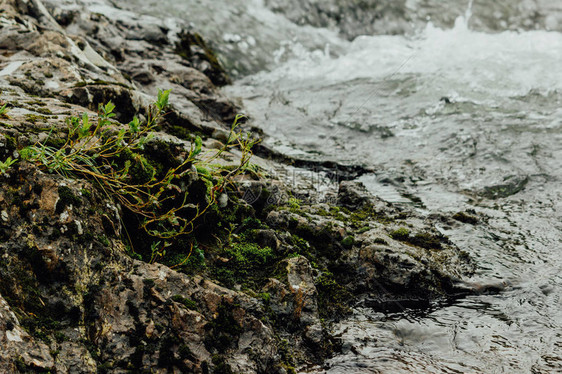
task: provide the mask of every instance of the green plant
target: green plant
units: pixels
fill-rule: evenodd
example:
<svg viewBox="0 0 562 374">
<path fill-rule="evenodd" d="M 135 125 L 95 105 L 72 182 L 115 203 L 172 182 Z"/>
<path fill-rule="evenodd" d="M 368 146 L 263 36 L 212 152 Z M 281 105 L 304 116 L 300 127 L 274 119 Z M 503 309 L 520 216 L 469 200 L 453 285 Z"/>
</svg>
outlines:
<svg viewBox="0 0 562 374">
<path fill-rule="evenodd" d="M 256 243 L 236 243 L 225 249 L 224 254 L 237 264 L 245 268 L 251 267 L 262 266 L 268 263 L 269 260 L 273 258 L 273 251 L 268 247 L 261 248 Z"/>
<path fill-rule="evenodd" d="M 0 174 L 5 175 L 6 171 L 10 169 L 10 167 L 18 160 L 13 159 L 10 157 L 8 157 L 5 162 L 0 161 Z"/>
<path fill-rule="evenodd" d="M 115 105 L 111 102 L 99 106 L 97 121 L 93 123 L 86 112 L 80 117 L 70 117 L 66 122 L 68 131 L 60 142 L 50 140 L 56 129 L 52 127 L 45 141 L 20 150 L 22 158 L 50 172 L 54 172 L 69 178 L 84 178 L 89 180 L 114 201 L 141 218 L 141 227 L 151 236 L 166 240 L 193 232 L 195 220 L 205 213 L 216 201 L 216 196 L 232 183 L 234 177 L 247 169 L 252 153 L 251 148 L 257 141 L 248 134 L 242 134 L 236 130 L 242 116 L 237 116 L 225 145 L 220 149 L 213 152 L 202 152 L 202 139 L 197 136 L 183 159 L 173 166 L 159 172 L 146 155 L 145 147 L 153 138 L 153 133 L 160 119 L 165 115 L 170 91 L 159 90 L 157 100 L 146 109 L 147 119 L 144 123 L 136 116 L 125 127 L 113 120 Z M 207 186 L 206 201 L 190 202 L 186 185 L 188 180 L 192 180 L 195 173 Z M 232 147 L 239 147 L 241 151 L 240 163 L 227 170 L 215 162 L 220 155 Z M 159 241 L 152 244 L 150 263 L 165 255 L 168 243 Z"/>
<path fill-rule="evenodd" d="M 296 198 L 292 197 L 288 199 L 288 205 L 291 210 L 300 210 L 301 208 L 300 200 Z"/>
<path fill-rule="evenodd" d="M 172 244 L 168 242 L 161 243 L 161 241 L 156 241 L 158 242 L 153 242 L 151 245 L 151 257 L 149 263 L 154 263 L 157 259 L 166 255 L 166 248 L 170 246 Z"/>
<path fill-rule="evenodd" d="M 7 105 L 9 104 L 5 103 L 0 107 L 0 118 L 7 117 L 8 117 L 7 114 L 9 110 L 7 107 Z"/>
</svg>

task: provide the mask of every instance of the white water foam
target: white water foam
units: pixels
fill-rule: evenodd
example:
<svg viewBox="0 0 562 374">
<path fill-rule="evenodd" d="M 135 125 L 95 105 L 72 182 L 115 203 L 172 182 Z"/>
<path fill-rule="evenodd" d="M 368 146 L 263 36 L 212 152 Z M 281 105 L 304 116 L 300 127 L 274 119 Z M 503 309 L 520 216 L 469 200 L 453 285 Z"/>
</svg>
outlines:
<svg viewBox="0 0 562 374">
<path fill-rule="evenodd" d="M 321 51 L 306 51 L 298 45 L 284 46 L 283 51 L 292 48 L 294 58 L 272 71 L 258 74 L 257 81 L 286 84 L 293 82 L 324 82 L 330 84 L 362 79 L 383 80 L 397 72 L 422 76 L 421 87 L 426 94 L 438 90 L 454 91 L 475 99 L 485 97 L 523 95 L 534 89 L 548 92 L 562 89 L 562 34 L 557 32 L 539 31 L 519 32 L 509 31 L 493 34 L 471 31 L 466 27 L 470 11 L 465 16 L 458 18 L 453 29 L 443 30 L 435 27 L 430 22 L 420 35 L 412 38 L 401 36 L 362 36 L 354 39 L 345 55 L 334 58 Z"/>
</svg>

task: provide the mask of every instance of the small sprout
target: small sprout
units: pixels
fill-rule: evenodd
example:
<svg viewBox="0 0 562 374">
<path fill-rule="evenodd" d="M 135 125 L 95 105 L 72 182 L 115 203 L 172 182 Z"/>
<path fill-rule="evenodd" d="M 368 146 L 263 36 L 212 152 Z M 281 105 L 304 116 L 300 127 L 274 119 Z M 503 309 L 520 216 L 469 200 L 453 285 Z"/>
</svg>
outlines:
<svg viewBox="0 0 562 374">
<path fill-rule="evenodd" d="M 114 108 L 115 110 L 115 106 L 110 100 L 106 105 L 102 107 L 102 111 L 103 115 L 107 118 L 111 118 L 115 116 L 115 115 L 113 112 Z"/>
<path fill-rule="evenodd" d="M 160 112 L 164 110 L 168 105 L 169 93 L 170 95 L 171 90 L 167 90 L 161 91 L 163 90 L 158 90 L 158 95 L 157 100 L 155 104 L 159 111 Z"/>
</svg>

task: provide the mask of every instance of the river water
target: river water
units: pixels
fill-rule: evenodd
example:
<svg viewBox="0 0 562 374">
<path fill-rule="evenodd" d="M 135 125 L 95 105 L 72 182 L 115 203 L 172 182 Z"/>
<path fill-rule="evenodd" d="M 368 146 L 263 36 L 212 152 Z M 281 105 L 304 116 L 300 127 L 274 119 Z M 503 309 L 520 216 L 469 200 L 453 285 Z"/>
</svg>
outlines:
<svg viewBox="0 0 562 374">
<path fill-rule="evenodd" d="M 364 165 L 374 171 L 360 178 L 375 195 L 394 203 L 409 204 L 425 215 L 447 215 L 471 209 L 480 217 L 480 224 L 437 225 L 440 230 L 476 260 L 478 269 L 471 282 L 508 284 L 501 293 L 475 295 L 422 311 L 405 309 L 394 313 L 381 313 L 359 307 L 353 316 L 333 328 L 343 344 L 342 353 L 327 361 L 324 367 L 306 369 L 313 372 L 350 373 L 539 373 L 562 372 L 562 37 L 562 0 L 450 1 L 447 6 L 437 0 L 371 1 L 179 0 L 140 1 L 129 0 L 125 6 L 148 13 L 187 19 L 212 42 L 237 82 L 225 89 L 229 95 L 241 98 L 255 125 L 264 129 L 269 147 L 303 158 Z"/>
</svg>

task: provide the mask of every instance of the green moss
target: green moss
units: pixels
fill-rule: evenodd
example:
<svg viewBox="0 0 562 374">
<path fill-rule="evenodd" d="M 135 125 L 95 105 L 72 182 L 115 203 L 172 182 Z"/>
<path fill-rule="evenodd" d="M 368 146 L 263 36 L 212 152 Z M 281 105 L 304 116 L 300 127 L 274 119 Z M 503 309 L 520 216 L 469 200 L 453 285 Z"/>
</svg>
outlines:
<svg viewBox="0 0 562 374">
<path fill-rule="evenodd" d="M 478 223 L 478 218 L 472 215 L 470 215 L 465 212 L 459 212 L 454 215 L 453 216 L 452 218 L 456 220 L 464 223 L 473 224 L 473 225 Z"/>
<path fill-rule="evenodd" d="M 418 233 L 408 239 L 408 242 L 414 245 L 427 249 L 441 249 L 442 247 L 441 242 L 446 240 L 444 237 L 430 234 L 431 233 L 421 232 L 423 233 Z"/>
<path fill-rule="evenodd" d="M 62 342 L 69 339 L 63 333 L 59 331 L 63 327 L 62 323 L 48 316 L 42 315 L 25 315 L 25 314 L 20 317 L 20 323 L 29 334 L 49 344 L 51 343 L 51 338 L 54 338 L 58 342 Z M 48 312 L 43 306 L 43 313 Z"/>
<path fill-rule="evenodd" d="M 56 137 L 50 137 L 46 140 L 45 145 L 47 146 L 59 149 L 63 147 L 66 142 L 66 141 L 60 138 Z"/>
<path fill-rule="evenodd" d="M 42 116 L 31 114 L 25 114 L 25 116 L 24 116 L 27 122 L 34 124 L 37 122 L 46 122 L 48 117 Z"/>
<path fill-rule="evenodd" d="M 59 199 L 57 202 L 55 212 L 58 214 L 62 213 L 67 206 L 72 205 L 79 207 L 83 204 L 80 198 L 74 194 L 70 188 L 66 186 L 60 186 L 58 189 Z"/>
<path fill-rule="evenodd" d="M 129 170 L 131 178 L 131 183 L 136 184 L 143 184 L 149 182 L 153 179 L 157 172 L 154 166 L 150 163 L 149 163 L 147 159 L 141 156 L 137 160 L 137 161 Z"/>
<path fill-rule="evenodd" d="M 297 374 L 293 366 L 296 361 L 294 355 L 287 339 L 281 339 L 277 341 L 278 353 L 280 355 L 281 367 L 285 369 L 288 374 Z"/>
<path fill-rule="evenodd" d="M 214 366 L 213 374 L 234 374 L 230 366 L 226 361 L 224 357 L 220 355 L 213 355 L 211 360 Z"/>
<path fill-rule="evenodd" d="M 309 257 L 311 257 L 310 252 L 311 247 L 308 241 L 298 236 L 299 235 L 292 234 L 288 241 L 292 246 L 296 247 L 297 253 L 298 255 L 302 255 L 310 259 Z"/>
<path fill-rule="evenodd" d="M 409 243 L 413 245 L 427 249 L 442 249 L 442 242 L 447 242 L 446 238 L 440 235 L 434 235 L 430 233 L 425 232 L 417 233 L 414 235 L 410 235 L 410 231 L 405 228 L 400 228 L 393 231 L 389 234 L 393 239 Z"/>
<path fill-rule="evenodd" d="M 180 295 L 174 295 L 173 297 L 172 295 L 172 300 L 183 305 L 188 309 L 193 310 L 198 310 L 197 303 L 192 300 L 186 298 Z"/>
<path fill-rule="evenodd" d="M 195 133 L 186 128 L 187 127 L 176 125 L 170 125 L 167 129 L 168 133 L 177 137 L 184 140 L 193 141 L 198 135 L 202 137 L 201 134 Z"/>
<path fill-rule="evenodd" d="M 357 229 L 357 234 L 361 234 L 366 232 L 370 230 L 371 229 L 370 226 L 365 226 L 363 227 L 358 230 Z"/>
<path fill-rule="evenodd" d="M 354 237 L 352 236 L 346 236 L 341 242 L 342 245 L 346 248 L 351 248 L 353 245 L 355 241 Z"/>
<path fill-rule="evenodd" d="M 330 319 L 339 318 L 348 314 L 352 311 L 349 306 L 349 302 L 352 298 L 352 294 L 337 282 L 334 276 L 331 272 L 326 271 L 321 276 L 317 278 L 315 282 L 318 293 L 318 306 L 320 317 Z"/>
<path fill-rule="evenodd" d="M 255 267 L 267 264 L 273 256 L 272 250 L 268 247 L 262 248 L 255 243 L 236 243 L 224 251 L 224 254 L 228 256 L 239 265 L 245 267 Z"/>
<path fill-rule="evenodd" d="M 35 111 L 42 114 L 47 115 L 51 115 L 53 114 L 51 110 L 47 108 L 36 108 Z"/>
<path fill-rule="evenodd" d="M 266 293 L 262 293 L 258 294 L 258 297 L 263 300 L 265 304 L 269 304 L 271 299 L 271 295 L 269 293 L 265 292 Z"/>
<path fill-rule="evenodd" d="M 268 247 L 261 247 L 252 242 L 247 241 L 243 241 L 232 244 L 221 251 L 221 257 L 226 259 L 226 262 L 218 261 L 211 270 L 217 280 L 229 287 L 240 284 L 247 288 L 258 288 L 266 281 L 268 273 L 273 265 L 275 258 L 273 251 Z"/>
<path fill-rule="evenodd" d="M 300 200 L 296 198 L 289 198 L 288 202 L 287 203 L 291 211 L 295 210 L 300 212 L 301 209 Z"/>
<path fill-rule="evenodd" d="M 108 238 L 104 235 L 101 235 L 97 237 L 97 240 L 101 243 L 106 246 L 109 246 L 110 244 L 110 242 Z"/>
<path fill-rule="evenodd" d="M 148 160 L 145 156 L 133 152 L 129 149 L 126 149 L 118 155 L 116 162 L 120 165 L 124 165 L 128 162 L 130 163 L 129 174 L 130 179 L 128 183 L 141 185 L 151 181 L 153 179 L 157 172 L 155 168 Z"/>
<path fill-rule="evenodd" d="M 29 105 L 44 106 L 48 105 L 44 102 L 40 100 L 34 100 L 32 101 L 26 101 L 25 103 Z"/>
<path fill-rule="evenodd" d="M 373 241 L 374 243 L 379 244 L 388 245 L 388 243 L 385 239 L 377 237 Z"/>
<path fill-rule="evenodd" d="M 400 228 L 395 230 L 390 233 L 391 238 L 401 241 L 406 241 L 409 239 L 410 231 L 406 228 L 402 227 Z"/>
</svg>

